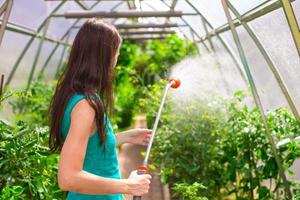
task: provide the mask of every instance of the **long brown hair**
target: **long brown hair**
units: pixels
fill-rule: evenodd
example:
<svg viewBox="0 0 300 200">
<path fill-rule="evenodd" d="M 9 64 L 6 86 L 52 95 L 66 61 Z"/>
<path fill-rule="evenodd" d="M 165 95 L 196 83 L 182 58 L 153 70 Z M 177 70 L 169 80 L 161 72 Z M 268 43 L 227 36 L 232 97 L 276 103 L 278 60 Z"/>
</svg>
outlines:
<svg viewBox="0 0 300 200">
<path fill-rule="evenodd" d="M 67 65 L 58 81 L 55 93 L 50 106 L 50 131 L 49 146 L 52 151 L 61 151 L 63 143 L 61 132 L 63 114 L 69 99 L 75 93 L 80 93 L 84 95 L 89 103 L 95 111 L 95 119 L 101 143 L 106 143 L 106 119 L 104 119 L 105 113 L 110 113 L 113 105 L 113 79 L 114 81 L 113 71 L 117 58 L 121 42 L 121 38 L 115 27 L 100 20 L 95 18 L 91 18 L 84 23 L 77 34 L 74 40 Z"/>
</svg>

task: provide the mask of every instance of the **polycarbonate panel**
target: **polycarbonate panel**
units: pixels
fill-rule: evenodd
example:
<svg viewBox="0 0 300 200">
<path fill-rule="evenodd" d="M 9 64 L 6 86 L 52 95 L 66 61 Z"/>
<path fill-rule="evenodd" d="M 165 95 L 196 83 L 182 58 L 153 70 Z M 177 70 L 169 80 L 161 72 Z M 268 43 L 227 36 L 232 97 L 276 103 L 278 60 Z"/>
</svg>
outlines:
<svg viewBox="0 0 300 200">
<path fill-rule="evenodd" d="M 75 28 L 71 29 L 71 30 L 69 38 L 70 43 L 72 43 L 72 42 L 74 39 L 76 35 L 79 30 L 79 28 Z"/>
<path fill-rule="evenodd" d="M 205 35 L 205 32 L 202 21 L 200 16 L 196 15 L 198 16 L 183 16 L 183 19 L 186 20 L 189 25 L 197 32 L 199 36 L 201 36 Z"/>
<path fill-rule="evenodd" d="M 8 77 L 10 72 L 18 57 L 22 51 L 27 42 L 29 41 L 30 37 L 13 32 L 9 31 L 6 31 L 4 35 L 2 43 L 0 47 L 0 64 L 1 68 L 0 73 L 5 75 L 5 79 L 6 81 Z M 16 44 L 18 44 L 18 46 L 16 49 Z"/>
<path fill-rule="evenodd" d="M 81 0 L 80 2 L 85 6 L 89 7 L 93 5 L 95 1 L 89 1 Z"/>
<path fill-rule="evenodd" d="M 59 64 L 63 50 L 64 47 L 63 46 L 59 46 L 49 63 L 44 72 L 46 76 L 45 77 L 47 80 L 52 81 L 54 78 L 56 71 L 57 68 Z M 64 61 L 66 61 L 69 51 L 67 51 L 65 52 Z"/>
<path fill-rule="evenodd" d="M 98 5 L 94 7 L 93 11 L 110 11 L 113 7 L 117 6 L 120 2 L 121 1 L 103 1 L 98 4 Z M 125 1 L 114 10 L 116 11 L 128 10 L 128 7 L 126 1 Z"/>
<path fill-rule="evenodd" d="M 300 112 L 300 90 L 299 86 L 300 78 L 300 69 L 299 71 L 300 64 L 300 60 L 286 19 L 284 13 L 282 9 L 279 9 L 262 17 L 257 19 L 250 23 L 253 27 L 258 36 L 261 40 L 266 50 L 270 55 L 276 66 L 278 67 L 281 74 L 288 87 L 293 98 L 294 99 L 298 109 Z"/>
<path fill-rule="evenodd" d="M 171 23 L 176 23 L 180 25 L 186 25 L 184 26 L 177 27 L 172 29 L 177 30 L 181 32 L 188 33 L 187 35 L 186 33 L 187 39 L 193 40 L 191 39 L 193 39 L 191 34 L 190 31 L 191 33 L 189 26 L 184 24 L 186 23 L 180 18 L 178 17 L 174 18 L 176 17 L 171 17 L 170 20 Z M 196 40 L 199 39 L 196 35 L 194 36 Z"/>
<path fill-rule="evenodd" d="M 254 0 L 248 1 L 234 0 L 230 0 L 231 4 L 242 14 L 254 8 L 264 2 L 267 2 L 267 0 Z"/>
<path fill-rule="evenodd" d="M 192 7 L 187 3 L 185 2 L 187 1 L 177 1 L 177 5 L 176 3 L 175 8 L 174 10 L 183 11 L 181 12 L 188 13 L 196 13 Z"/>
<path fill-rule="evenodd" d="M 124 18 L 119 18 L 121 19 L 116 19 L 112 21 L 111 20 L 107 22 L 109 22 L 113 24 L 124 24 L 128 22 L 129 22 L 129 20 Z M 140 21 L 142 21 L 141 19 Z"/>
<path fill-rule="evenodd" d="M 164 0 L 165 3 L 169 6 L 171 6 L 173 2 L 173 0 Z"/>
<path fill-rule="evenodd" d="M 199 50 L 201 55 L 209 52 L 207 50 L 205 47 L 202 42 L 201 43 L 197 43 L 197 46 Z"/>
<path fill-rule="evenodd" d="M 299 1 L 294 1 L 292 4 L 292 5 L 294 12 L 295 15 L 298 23 L 298 26 L 300 26 L 300 11 L 299 13 L 300 7 L 300 1 L 298 0 Z"/>
<path fill-rule="evenodd" d="M 241 40 L 248 62 L 251 71 L 263 105 L 266 110 L 273 110 L 279 107 L 287 107 L 287 102 L 272 72 L 266 62 L 264 58 L 251 38 L 246 31 L 241 25 L 237 30 Z"/>
<path fill-rule="evenodd" d="M 143 1 L 141 2 L 141 6 L 142 10 L 148 11 L 163 10 L 169 10 L 169 7 L 167 6 L 170 6 L 172 2 L 170 1 L 165 1 L 165 3 L 164 3 L 159 0 L 154 0 L 152 1 Z M 168 22 L 168 19 L 166 18 L 146 18 L 138 20 L 141 23 L 164 23 Z M 169 20 L 169 22 L 174 23 L 183 24 L 181 19 L 176 17 L 170 17 Z M 173 30 L 178 30 L 177 32 L 179 32 L 183 37 L 183 35 L 182 31 L 180 31 L 176 28 L 170 28 Z M 155 30 L 151 28 L 150 28 L 147 30 Z"/>
<path fill-rule="evenodd" d="M 213 26 L 213 27 L 217 27 L 222 25 L 227 22 L 226 18 L 224 14 L 223 8 L 220 0 L 209 0 L 211 1 L 203 0 L 189 0 L 204 16 Z"/>
<path fill-rule="evenodd" d="M 247 87 L 245 82 L 241 75 L 240 69 L 241 70 L 243 74 L 243 69 L 239 68 L 234 62 L 234 61 L 225 48 L 218 37 L 212 37 L 211 40 L 212 45 L 214 50 L 213 51 L 210 44 L 207 39 L 206 42 L 206 46 L 210 49 L 210 53 L 207 53 L 211 55 L 215 58 L 215 59 L 214 63 L 215 67 L 219 68 L 219 75 L 223 75 L 224 76 L 222 80 L 224 88 L 224 91 L 231 96 L 232 96 L 232 94 L 238 90 L 245 90 Z M 218 76 L 221 77 L 223 76 Z"/>
<path fill-rule="evenodd" d="M 239 60 L 240 60 L 239 53 L 237 49 L 236 45 L 233 39 L 231 31 L 230 30 L 225 32 L 224 32 L 220 34 L 228 44 L 231 48 L 235 55 L 237 55 Z"/>
<path fill-rule="evenodd" d="M 0 56 L 1 75 L 3 72 L 6 81 L 13 67 L 24 48 L 31 37 L 20 34 L 8 31 L 6 31 L 4 37 L 3 41 L 0 47 L 0 51 L 1 57 Z M 22 60 L 14 75 L 10 85 L 13 88 L 25 87 L 27 82 L 28 78 L 33 62 L 33 60 L 37 52 L 38 47 L 40 40 L 36 38 L 33 43 L 30 47 L 25 55 Z M 55 44 L 56 43 L 45 41 L 37 64 L 35 72 L 39 72 L 45 61 Z M 57 60 L 60 55 L 55 55 L 57 56 L 52 58 L 53 60 Z M 16 44 L 18 44 L 18 48 L 16 48 Z"/>
<path fill-rule="evenodd" d="M 206 50 L 200 53 L 206 52 L 204 53 L 210 53 L 211 51 L 211 50 L 208 40 L 202 42 L 203 44 L 204 50 Z"/>
<path fill-rule="evenodd" d="M 46 61 L 49 56 L 50 53 L 56 45 L 55 43 L 49 42 L 47 41 L 43 43 L 43 47 L 41 52 L 39 58 L 35 71 L 35 76 L 33 77 L 36 77 L 44 65 Z M 57 55 L 52 55 L 54 56 L 50 59 L 53 60 L 59 60 L 61 55 L 59 54 L 55 54 Z M 48 77 L 54 73 L 47 74 L 46 72 L 46 77 L 50 78 Z M 48 69 L 51 66 L 47 66 Z M 33 58 L 35 56 L 34 54 Z M 62 49 L 62 44 L 61 47 Z M 49 64 L 51 64 L 50 62 Z"/>
<path fill-rule="evenodd" d="M 39 39 L 35 39 L 22 60 L 10 84 L 11 87 L 16 88 L 23 88 L 26 86 L 28 79 L 37 51 L 40 41 Z M 38 60 L 35 71 L 35 78 L 41 68 L 44 64 L 49 55 L 49 54 L 54 46 L 54 44 L 50 42 L 44 42 L 43 47 Z M 18 55 L 12 57 L 16 60 Z M 54 58 L 52 59 L 58 59 L 56 58 L 58 57 Z"/>
<path fill-rule="evenodd" d="M 257 88 L 263 105 L 266 110 L 272 110 L 277 108 L 281 106 L 287 106 L 287 103 L 274 77 L 265 60 L 261 54 L 253 41 L 244 28 L 241 26 L 237 28 L 237 29 L 243 48 L 244 49 L 249 66 L 251 72 Z M 240 60 L 240 58 L 237 50 L 236 45 L 233 40 L 232 35 L 230 31 L 222 34 L 231 47 L 238 59 Z M 273 97 L 276 96 L 276 98 Z"/>
<path fill-rule="evenodd" d="M 36 30 L 45 19 L 51 12 L 59 3 L 60 2 L 49 2 L 45 3 L 44 1 L 29 0 L 23 1 L 17 0 L 19 1 L 14 1 L 9 21 L 10 22 L 22 25 Z"/>
<path fill-rule="evenodd" d="M 190 96 L 193 96 L 193 99 L 197 101 L 211 101 L 211 96 L 224 97 L 231 97 L 233 92 L 246 88 L 246 85 L 243 81 L 231 58 L 225 49 L 217 38 L 212 39 L 215 49 L 215 51 L 207 51 L 203 44 L 204 43 L 199 43 L 200 52 L 201 56 L 197 57 L 187 58 L 177 64 L 173 67 L 172 74 L 173 75 L 180 78 L 182 82 L 189 83 L 187 84 L 182 84 L 182 87 L 178 89 L 178 91 L 171 96 L 177 99 L 176 96 L 182 96 L 183 93 L 189 92 Z M 180 98 L 179 101 L 187 101 L 183 98 Z"/>
<path fill-rule="evenodd" d="M 15 88 L 25 88 L 26 86 L 30 71 L 33 63 L 34 57 L 37 51 L 39 43 L 39 39 L 35 39 L 31 46 L 23 58 L 18 67 L 10 84 L 10 87 Z M 15 55 L 14 57 L 15 61 L 17 58 Z"/>
<path fill-rule="evenodd" d="M 65 18 L 51 18 L 49 27 L 47 33 L 48 34 L 55 36 L 57 39 L 61 39 L 62 37 L 73 24 L 76 20 L 77 19 L 70 19 L 66 20 Z"/>
<path fill-rule="evenodd" d="M 193 41 L 192 37 L 193 38 L 191 31 L 189 27 L 180 27 L 179 31 L 183 34 L 184 37 L 188 37 L 186 38 L 190 40 Z M 194 36 L 195 38 L 197 37 L 195 36 Z"/>
<path fill-rule="evenodd" d="M 165 11 L 171 9 L 168 7 L 172 4 L 168 3 L 166 4 L 164 3 L 160 0 L 154 0 L 148 1 L 150 0 L 144 0 L 146 1 L 142 1 L 142 9 L 146 11 L 155 10 L 163 11 L 163 10 Z"/>
<path fill-rule="evenodd" d="M 84 10 L 74 1 L 67 1 L 57 10 L 58 11 L 54 13 L 57 14 L 63 14 L 67 11 L 79 11 Z"/>
</svg>

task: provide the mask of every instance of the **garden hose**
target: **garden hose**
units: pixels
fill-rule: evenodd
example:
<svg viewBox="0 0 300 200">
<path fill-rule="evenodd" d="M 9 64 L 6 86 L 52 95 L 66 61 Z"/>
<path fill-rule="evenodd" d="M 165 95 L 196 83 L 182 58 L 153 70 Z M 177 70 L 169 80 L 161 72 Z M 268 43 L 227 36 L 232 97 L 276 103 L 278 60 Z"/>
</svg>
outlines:
<svg viewBox="0 0 300 200">
<path fill-rule="evenodd" d="M 146 174 L 147 172 L 148 161 L 150 153 L 155 136 L 157 129 L 159 121 L 164 104 L 166 99 L 167 93 L 170 87 L 174 88 L 174 89 L 179 87 L 181 83 L 181 82 L 178 78 L 170 77 L 167 84 L 162 98 L 158 112 L 156 116 L 154 124 L 152 130 L 152 132 L 148 146 L 147 145 L 146 155 L 145 157 L 142 165 L 137 167 L 137 174 L 142 175 L 142 174 Z M 135 196 L 134 195 L 133 200 L 141 200 L 141 196 Z"/>
</svg>

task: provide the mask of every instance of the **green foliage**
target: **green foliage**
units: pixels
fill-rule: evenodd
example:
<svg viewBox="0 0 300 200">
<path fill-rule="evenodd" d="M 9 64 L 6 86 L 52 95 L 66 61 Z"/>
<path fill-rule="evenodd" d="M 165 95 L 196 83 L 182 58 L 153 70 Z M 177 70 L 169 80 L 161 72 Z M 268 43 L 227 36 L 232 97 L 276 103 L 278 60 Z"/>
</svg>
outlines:
<svg viewBox="0 0 300 200">
<path fill-rule="evenodd" d="M 119 128 L 123 128 L 128 127 L 132 124 L 131 123 L 133 117 L 136 97 L 138 93 L 138 91 L 132 84 L 129 80 L 130 79 L 127 79 L 123 81 L 122 88 L 120 86 L 120 90 L 118 90 L 118 94 L 115 99 L 116 103 L 115 107 L 114 107 L 116 115 L 115 116 L 113 120 L 114 123 L 117 123 Z"/>
<path fill-rule="evenodd" d="M 135 112 L 138 99 L 142 98 L 144 95 L 146 87 L 152 87 L 150 86 L 162 78 L 166 78 L 166 76 L 169 71 L 171 66 L 180 61 L 188 55 L 193 55 L 196 53 L 196 49 L 191 42 L 184 40 L 175 35 L 170 35 L 164 41 L 156 40 L 150 40 L 143 46 L 137 44 L 129 41 L 124 41 L 120 50 L 120 54 L 115 72 L 116 76 L 116 106 L 115 113 L 117 117 L 115 121 L 120 129 L 126 128 L 130 125 Z"/>
<path fill-rule="evenodd" d="M 0 197 L 0 200 L 24 200 L 24 197 L 23 199 L 22 194 L 24 190 L 21 186 L 11 186 L 13 187 L 6 186 L 2 191 L 2 193 Z"/>
<path fill-rule="evenodd" d="M 143 94 L 144 98 L 139 99 L 139 103 L 138 104 L 140 113 L 146 113 L 147 121 L 147 126 L 150 127 L 153 125 L 161 99 L 163 92 L 165 86 L 167 82 L 166 80 L 161 79 L 161 80 L 157 82 L 157 83 L 147 87 L 148 88 L 143 91 Z M 168 121 L 169 116 L 167 115 L 162 115 L 161 118 L 164 121 Z M 170 106 L 170 104 L 165 104 L 164 110 L 168 110 Z"/>
<path fill-rule="evenodd" d="M 182 200 L 209 200 L 205 197 L 201 197 L 201 195 L 200 191 L 204 189 L 208 189 L 206 187 L 199 183 L 196 182 L 191 185 L 190 185 L 186 183 L 181 183 L 175 184 L 175 186 L 173 188 L 174 191 L 176 196 L 181 196 L 182 198 Z"/>
<path fill-rule="evenodd" d="M 278 168 L 274 158 L 270 150 L 270 144 L 266 136 L 265 131 L 258 109 L 252 109 L 243 103 L 244 94 L 238 91 L 232 99 L 218 99 L 208 102 L 195 102 L 185 106 L 168 105 L 164 109 L 151 158 L 156 167 L 161 168 L 161 180 L 172 185 L 183 182 L 191 185 L 195 182 L 201 183 L 208 188 L 203 194 L 211 199 L 222 199 L 225 197 L 233 196 L 237 199 L 274 199 L 278 191 L 283 191 L 283 185 L 279 175 Z M 289 113 L 286 109 L 281 108 L 267 114 L 267 118 L 272 134 L 277 142 L 285 138 L 293 138 L 300 135 L 300 127 L 296 120 Z M 150 91 L 144 99 L 140 100 L 140 104 L 143 108 L 148 111 L 148 119 L 151 123 L 158 109 L 160 101 L 162 88 L 162 84 L 158 84 L 151 87 Z M 291 142 L 279 147 L 279 152 L 284 166 L 287 170 L 300 155 L 300 144 L 295 142 Z M 268 184 L 263 184 L 263 182 L 268 182 Z M 282 194 L 281 197 L 276 197 L 283 199 Z"/>
<path fill-rule="evenodd" d="M 57 169 L 58 155 L 50 153 L 48 146 L 49 129 L 48 124 L 48 119 L 49 115 L 48 110 L 50 100 L 53 94 L 54 84 L 50 84 L 40 80 L 35 80 L 27 92 L 20 92 L 12 93 L 10 96 L 14 98 L 10 103 L 15 113 L 15 123 L 11 124 L 1 120 L 0 125 L 0 190 L 1 192 L 0 199 L 63 199 L 65 195 L 59 188 L 57 184 Z"/>
<path fill-rule="evenodd" d="M 22 187 L 23 191 L 17 190 L 22 194 L 21 196 L 27 199 L 56 199 L 61 195 L 61 191 L 58 190 L 56 176 L 58 155 L 52 154 L 49 153 L 49 149 L 46 147 L 48 135 L 48 127 L 31 129 L 29 125 L 19 120 L 16 125 L 12 127 L 0 120 L 1 137 L 0 150 L 1 159 L 0 162 L 0 178 L 1 188 L 5 187 L 13 189 L 16 186 Z M 4 189 L 3 195 L 3 199 L 6 195 Z M 11 190 L 7 190 L 7 192 Z"/>
<path fill-rule="evenodd" d="M 14 93 L 16 99 L 10 102 L 12 108 L 15 115 L 14 116 L 16 121 L 21 120 L 25 121 L 34 126 L 35 124 L 44 126 L 49 124 L 49 106 L 51 99 L 54 94 L 55 84 L 54 82 L 50 84 L 44 80 L 43 82 L 43 77 L 39 77 L 33 81 L 31 87 L 26 91 L 22 92 Z"/>
</svg>

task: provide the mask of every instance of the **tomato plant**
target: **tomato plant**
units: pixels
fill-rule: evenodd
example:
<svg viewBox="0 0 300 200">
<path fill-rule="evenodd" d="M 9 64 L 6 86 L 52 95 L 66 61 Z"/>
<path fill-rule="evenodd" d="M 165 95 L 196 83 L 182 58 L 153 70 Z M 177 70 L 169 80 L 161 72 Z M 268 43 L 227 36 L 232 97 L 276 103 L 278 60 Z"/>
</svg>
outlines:
<svg viewBox="0 0 300 200">
<path fill-rule="evenodd" d="M 0 199 L 63 199 L 65 195 L 59 188 L 57 184 L 57 169 L 58 155 L 50 153 L 48 146 L 49 127 L 48 126 L 48 111 L 50 100 L 54 91 L 54 83 L 50 84 L 40 79 L 36 79 L 28 91 L 15 92 L 9 93 L 10 98 L 7 99 L 12 107 L 15 114 L 13 124 L 0 120 L 0 136 L 1 140 L 0 145 L 0 188 L 1 192 Z"/>
<path fill-rule="evenodd" d="M 188 105 L 167 105 L 164 110 L 151 158 L 155 166 L 161 169 L 161 178 L 163 182 L 168 183 L 172 186 L 182 182 L 192 185 L 195 181 L 202 184 L 208 188 L 201 194 L 211 199 L 221 199 L 228 197 L 239 199 L 272 199 L 277 198 L 284 199 L 283 187 L 275 160 L 270 150 L 270 145 L 265 132 L 258 109 L 250 107 L 243 103 L 244 93 L 239 90 L 232 99 L 215 98 L 208 102 L 192 102 Z M 266 114 L 274 138 L 277 142 L 286 138 L 294 138 L 300 135 L 300 127 L 295 118 L 291 116 L 287 109 L 280 108 Z M 147 96 L 140 101 L 140 105 L 148 114 L 148 121 L 152 124 L 159 105 L 164 84 L 159 84 L 151 87 Z M 289 168 L 299 156 L 300 147 L 298 143 L 293 141 L 277 148 L 287 172 L 290 172 Z M 291 182 L 292 187 L 295 191 L 298 184 Z"/>
</svg>

